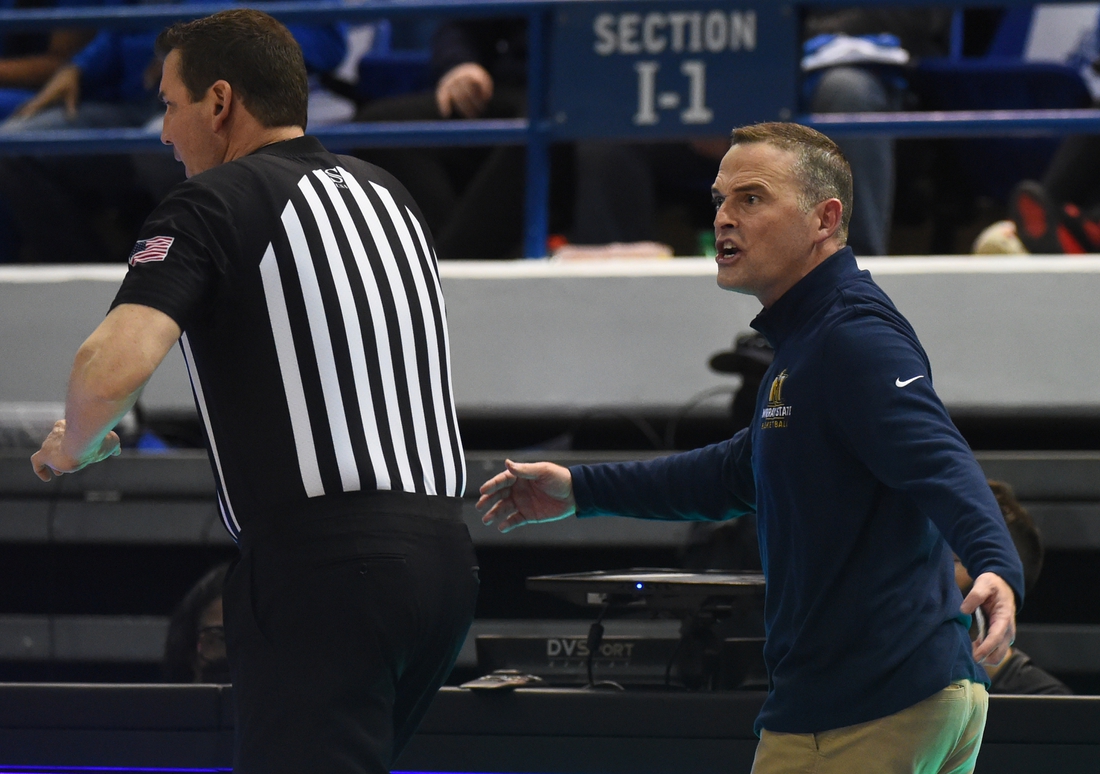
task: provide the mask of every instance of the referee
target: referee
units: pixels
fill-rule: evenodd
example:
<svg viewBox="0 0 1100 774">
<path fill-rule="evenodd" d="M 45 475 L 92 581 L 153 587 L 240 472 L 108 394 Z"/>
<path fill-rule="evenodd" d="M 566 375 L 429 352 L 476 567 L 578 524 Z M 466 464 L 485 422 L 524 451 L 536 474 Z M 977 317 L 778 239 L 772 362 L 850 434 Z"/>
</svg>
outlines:
<svg viewBox="0 0 1100 774">
<path fill-rule="evenodd" d="M 262 12 L 240 9 L 173 26 L 159 35 L 157 48 L 164 61 L 160 95 L 166 106 L 162 138 L 184 165 L 188 176 L 149 217 L 129 258 L 130 268 L 108 316 L 78 351 L 70 378 L 66 412 L 31 461 L 43 481 L 119 453 L 119 438 L 111 431 L 177 339 L 181 342 L 210 454 L 222 519 L 241 549 L 224 589 L 225 624 L 238 713 L 234 771 L 244 774 L 388 772 L 450 670 L 472 619 L 478 584 L 475 554 L 460 512 L 465 470 L 450 381 L 448 333 L 432 239 L 417 205 L 392 175 L 356 159 L 331 154 L 304 132 L 308 86 L 301 51 L 286 28 Z"/>
</svg>

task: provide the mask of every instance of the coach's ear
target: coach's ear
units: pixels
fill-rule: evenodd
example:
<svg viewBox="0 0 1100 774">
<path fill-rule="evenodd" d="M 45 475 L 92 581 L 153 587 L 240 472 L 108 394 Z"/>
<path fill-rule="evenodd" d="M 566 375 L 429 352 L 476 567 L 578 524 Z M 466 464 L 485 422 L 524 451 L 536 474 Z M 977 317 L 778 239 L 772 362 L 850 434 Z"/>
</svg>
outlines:
<svg viewBox="0 0 1100 774">
<path fill-rule="evenodd" d="M 226 80 L 217 80 L 210 88 L 208 95 L 212 103 L 212 129 L 216 133 L 222 130 L 232 111 L 234 96 L 232 87 Z"/>
<path fill-rule="evenodd" d="M 831 198 L 818 204 L 816 210 L 818 221 L 817 232 L 815 241 L 822 242 L 835 236 L 841 225 L 842 219 L 843 206 L 839 199 Z"/>
</svg>

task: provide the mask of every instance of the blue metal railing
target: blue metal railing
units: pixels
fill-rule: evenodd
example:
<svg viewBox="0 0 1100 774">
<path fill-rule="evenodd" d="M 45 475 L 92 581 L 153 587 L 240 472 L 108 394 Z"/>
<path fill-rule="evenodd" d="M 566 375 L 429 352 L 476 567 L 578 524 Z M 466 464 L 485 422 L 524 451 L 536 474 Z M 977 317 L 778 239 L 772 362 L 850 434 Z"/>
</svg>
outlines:
<svg viewBox="0 0 1100 774">
<path fill-rule="evenodd" d="M 549 149 L 554 127 L 544 114 L 548 78 L 548 20 L 553 10 L 585 0 L 475 0 L 449 3 L 444 0 L 370 0 L 366 2 L 269 2 L 256 6 L 287 23 L 366 22 L 379 19 L 419 16 L 526 17 L 528 21 L 528 111 L 526 119 L 358 123 L 325 127 L 310 131 L 334 151 L 361 147 L 455 145 L 522 144 L 526 145 L 526 170 L 524 252 L 529 258 L 545 255 L 548 227 Z M 837 136 L 952 137 L 1010 135 L 1051 135 L 1100 131 L 1100 110 L 968 111 L 799 115 L 793 119 Z M 239 6 L 222 2 L 181 5 L 147 5 L 89 8 L 74 7 L 0 11 L 0 34 L 63 27 L 93 27 L 99 29 L 149 29 Z M 157 150 L 162 147 L 158 137 L 140 129 L 90 129 L 28 132 L 0 136 L 0 155 L 120 153 Z M 855 0 L 860 5 L 928 5 L 930 0 Z M 852 5 L 854 0 L 793 0 L 792 5 Z M 1000 6 L 1033 5 L 1027 0 L 998 0 Z M 681 134 L 674 128 L 663 137 L 673 140 Z"/>
<path fill-rule="evenodd" d="M 910 138 L 949 138 L 983 136 L 1029 135 L 1034 136 L 1100 132 L 1100 109 L 1053 109 L 1049 110 L 1009 110 L 855 113 L 810 114 L 796 119 L 831 135 L 860 136 L 890 136 Z"/>
</svg>

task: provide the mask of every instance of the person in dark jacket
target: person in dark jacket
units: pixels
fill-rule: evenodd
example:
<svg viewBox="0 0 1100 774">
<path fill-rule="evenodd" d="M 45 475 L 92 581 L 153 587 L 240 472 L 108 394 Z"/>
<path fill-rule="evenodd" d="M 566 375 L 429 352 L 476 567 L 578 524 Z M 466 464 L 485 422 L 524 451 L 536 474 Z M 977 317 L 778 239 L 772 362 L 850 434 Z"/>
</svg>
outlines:
<svg viewBox="0 0 1100 774">
<path fill-rule="evenodd" d="M 1010 486 L 1003 481 L 989 480 L 989 485 L 997 501 L 1023 566 L 1025 593 L 1030 594 L 1038 579 L 1043 564 L 1044 552 L 1041 536 L 1030 515 L 1018 500 Z M 1068 695 L 1074 693 L 1069 687 L 1034 663 L 1029 656 L 1018 648 L 1010 647 L 1004 660 L 998 665 L 985 664 L 985 669 L 991 681 L 989 694 Z M 955 576 L 957 584 L 964 595 L 968 593 L 974 582 L 957 556 L 955 562 Z"/>
<path fill-rule="evenodd" d="M 406 185 L 422 207 L 431 230 L 437 235 L 437 248 L 441 259 L 487 259 L 519 257 L 523 217 L 524 149 L 515 145 L 486 148 L 461 147 L 361 150 L 356 155 L 385 167 Z M 369 102 L 357 113 L 357 122 L 392 121 L 522 118 L 526 113 L 527 48 L 525 19 L 448 20 L 437 29 L 432 40 L 432 71 L 437 83 L 433 92 L 397 96 Z"/>
<path fill-rule="evenodd" d="M 725 442 L 658 460 L 565 468 L 547 463 L 513 464 L 481 486 L 483 521 L 505 531 L 526 523 L 611 514 L 670 520 L 723 520 L 755 512 L 767 586 L 765 659 L 771 688 L 755 725 L 760 737 L 753 774 L 811 770 L 821 773 L 864 771 L 871 760 L 877 772 L 964 772 L 973 770 L 985 724 L 987 677 L 979 664 L 1001 662 L 1015 634 L 1015 610 L 1024 593 L 1020 561 L 984 475 L 933 389 L 929 361 L 911 326 L 845 247 L 852 192 L 851 170 L 835 143 L 811 128 L 773 122 L 735 129 L 713 187 L 719 287 L 755 296 L 765 308 L 752 323 L 777 350 L 758 397 L 753 424 Z M 976 581 L 965 600 L 954 583 L 953 550 Z M 980 606 L 988 623 L 987 634 L 972 646 L 968 633 L 972 613 Z"/>
<path fill-rule="evenodd" d="M 227 561 L 211 568 L 195 584 L 180 602 L 170 618 L 162 664 L 162 674 L 167 683 L 214 683 L 225 684 L 231 682 L 225 643 L 223 605 L 223 591 L 229 566 Z"/>
<path fill-rule="evenodd" d="M 446 260 L 519 258 L 522 254 L 526 152 L 524 146 L 502 145 L 486 147 L 363 149 L 354 154 L 384 167 L 403 182 L 420 205 L 437 240 L 439 258 Z M 524 18 L 497 18 L 452 20 L 441 24 L 433 36 L 431 65 L 436 84 L 432 92 L 395 96 L 366 103 L 356 115 L 357 122 L 433 120 L 512 119 L 527 116 L 527 22 Z M 565 201 L 572 188 L 569 145 L 555 145 L 551 150 L 551 229 L 560 231 L 569 208 Z"/>
</svg>

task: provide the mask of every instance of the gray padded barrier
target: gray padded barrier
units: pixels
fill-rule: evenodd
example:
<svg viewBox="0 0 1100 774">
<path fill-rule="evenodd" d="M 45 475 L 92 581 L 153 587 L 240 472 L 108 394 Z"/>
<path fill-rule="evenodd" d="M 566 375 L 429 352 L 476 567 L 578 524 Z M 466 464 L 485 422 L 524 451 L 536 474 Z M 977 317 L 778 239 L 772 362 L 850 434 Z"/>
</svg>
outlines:
<svg viewBox="0 0 1100 774">
<path fill-rule="evenodd" d="M 601 408 L 672 413 L 708 390 L 737 383 L 707 370 L 709 355 L 728 347 L 760 309 L 755 299 L 718 290 L 712 260 L 673 259 L 664 261 L 518 262 L 449 262 L 440 267 L 450 326 L 456 403 L 463 416 L 583 412 Z M 1100 294 L 1100 257 L 1036 257 L 878 258 L 861 261 L 910 319 L 930 355 L 937 390 L 951 411 L 1044 414 L 1100 413 L 1100 316 L 1095 314 L 1095 300 Z M 107 311 L 125 267 L 0 267 L 0 401 L 61 401 L 74 351 Z M 150 410 L 193 412 L 191 393 L 180 356 L 174 352 L 146 389 L 143 402 Z M 724 413 L 727 403 L 715 401 L 699 409 Z"/>
</svg>

